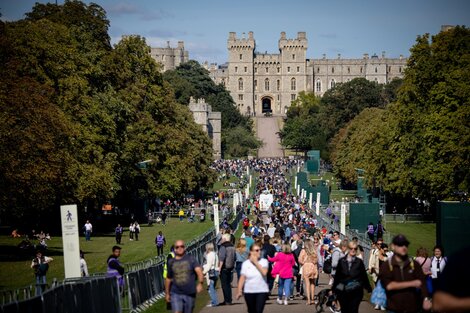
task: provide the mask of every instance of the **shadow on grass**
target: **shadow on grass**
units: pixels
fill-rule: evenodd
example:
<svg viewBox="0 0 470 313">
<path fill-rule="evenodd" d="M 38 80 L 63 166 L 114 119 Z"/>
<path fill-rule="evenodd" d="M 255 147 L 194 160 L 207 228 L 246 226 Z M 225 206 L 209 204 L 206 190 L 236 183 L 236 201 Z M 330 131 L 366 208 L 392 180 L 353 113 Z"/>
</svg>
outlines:
<svg viewBox="0 0 470 313">
<path fill-rule="evenodd" d="M 0 262 L 8 262 L 21 261 L 32 260 L 35 256 L 37 249 L 31 247 L 26 249 L 22 249 L 16 246 L 8 245 L 0 245 Z M 51 256 L 62 256 L 64 252 L 60 249 L 54 248 L 50 248 L 43 250 L 44 255 Z"/>
</svg>

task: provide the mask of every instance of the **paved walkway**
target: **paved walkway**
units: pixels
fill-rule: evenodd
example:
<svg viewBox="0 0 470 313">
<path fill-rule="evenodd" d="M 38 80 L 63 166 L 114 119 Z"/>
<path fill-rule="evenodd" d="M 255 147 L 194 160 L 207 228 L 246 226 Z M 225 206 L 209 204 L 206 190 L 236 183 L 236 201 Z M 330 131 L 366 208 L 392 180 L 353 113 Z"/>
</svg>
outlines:
<svg viewBox="0 0 470 313">
<path fill-rule="evenodd" d="M 280 144 L 280 139 L 278 134 L 280 130 L 279 129 L 278 121 L 279 117 L 256 117 L 257 133 L 258 138 L 264 142 L 264 146 L 259 149 L 258 154 L 258 158 L 275 157 L 283 157 L 284 153 L 282 148 Z"/>
<path fill-rule="evenodd" d="M 314 305 L 307 306 L 306 301 L 296 297 L 295 300 L 290 301 L 288 306 L 280 305 L 276 303 L 277 296 L 277 290 L 275 290 L 269 298 L 266 304 L 264 312 L 267 313 L 302 313 L 309 312 L 313 313 L 316 312 Z M 247 308 L 243 297 L 238 300 L 235 299 L 236 293 L 236 288 L 232 288 L 233 300 L 233 306 L 204 307 L 199 313 L 236 313 L 247 312 Z M 378 313 L 382 311 L 375 311 L 370 303 L 365 300 L 361 302 L 359 313 Z M 320 279 L 319 286 L 315 289 L 315 295 L 321 290 L 329 287 L 328 285 L 328 278 L 326 274 L 320 274 Z M 220 286 L 220 281 L 217 282 L 218 292 L 218 298 L 219 302 L 223 302 L 223 295 Z M 325 305 L 323 312 L 330 313 L 329 309 Z M 233 285 L 234 287 L 237 280 L 236 278 L 236 274 L 234 274 Z"/>
</svg>

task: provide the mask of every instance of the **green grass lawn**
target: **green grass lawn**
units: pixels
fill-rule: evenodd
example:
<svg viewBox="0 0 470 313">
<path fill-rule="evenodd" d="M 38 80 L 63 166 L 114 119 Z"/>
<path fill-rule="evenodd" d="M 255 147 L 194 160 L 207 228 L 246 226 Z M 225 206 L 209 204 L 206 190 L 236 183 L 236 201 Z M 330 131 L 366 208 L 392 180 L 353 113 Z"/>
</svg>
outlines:
<svg viewBox="0 0 470 313">
<path fill-rule="evenodd" d="M 156 249 L 154 244 L 154 240 L 159 230 L 163 231 L 168 243 L 165 252 L 169 250 L 169 246 L 177 239 L 182 239 L 188 241 L 192 240 L 206 231 L 213 225 L 209 219 L 203 223 L 197 222 L 189 224 L 187 221 L 181 222 L 176 218 L 170 218 L 167 226 L 155 225 L 149 227 L 146 225 L 141 225 L 141 232 L 139 236 L 139 241 L 130 241 L 126 230 L 122 239 L 122 243 L 121 261 L 125 263 L 130 263 L 145 260 L 156 256 Z M 3 235 L 0 239 L 0 290 L 10 289 L 22 287 L 32 284 L 34 279 L 33 271 L 30 267 L 31 261 L 34 257 L 34 253 L 24 253 L 15 246 L 22 240 L 11 238 Z M 112 246 L 115 245 L 115 239 L 113 234 L 97 237 L 91 237 L 92 241 L 86 242 L 84 237 L 80 237 L 80 249 L 84 251 L 90 273 L 106 272 L 106 259 L 111 253 Z M 50 264 L 50 268 L 47 276 L 48 283 L 51 283 L 53 278 L 60 280 L 64 279 L 64 267 L 62 251 L 62 237 L 54 237 L 48 242 L 48 251 L 44 254 L 51 257 L 55 260 Z"/>
<path fill-rule="evenodd" d="M 387 231 L 391 233 L 392 235 L 401 234 L 405 235 L 410 242 L 409 251 L 409 256 L 416 256 L 416 250 L 421 246 L 427 249 L 430 255 L 434 246 L 436 242 L 436 224 L 424 223 L 426 224 L 406 223 L 387 223 L 385 227 Z"/>
</svg>

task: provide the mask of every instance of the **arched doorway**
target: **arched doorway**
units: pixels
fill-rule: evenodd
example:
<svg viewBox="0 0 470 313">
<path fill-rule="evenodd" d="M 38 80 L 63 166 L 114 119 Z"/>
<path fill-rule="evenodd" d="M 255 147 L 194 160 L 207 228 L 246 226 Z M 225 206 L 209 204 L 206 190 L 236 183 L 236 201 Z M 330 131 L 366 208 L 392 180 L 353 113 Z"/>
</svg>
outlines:
<svg viewBox="0 0 470 313">
<path fill-rule="evenodd" d="M 271 100 L 271 98 L 267 97 L 266 97 L 262 99 L 262 113 L 272 113 Z"/>
</svg>

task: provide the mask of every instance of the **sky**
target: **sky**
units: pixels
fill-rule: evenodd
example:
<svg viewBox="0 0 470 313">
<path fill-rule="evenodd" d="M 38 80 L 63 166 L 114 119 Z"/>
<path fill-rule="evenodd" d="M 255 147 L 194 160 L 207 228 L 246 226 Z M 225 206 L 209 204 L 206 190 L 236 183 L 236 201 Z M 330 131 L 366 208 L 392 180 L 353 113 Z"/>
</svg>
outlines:
<svg viewBox="0 0 470 313">
<path fill-rule="evenodd" d="M 409 50 L 415 42 L 417 36 L 426 33 L 435 34 L 439 32 L 442 25 L 463 25 L 470 26 L 470 1 L 466 0 L 377 0 L 373 1 L 363 0 L 219 0 L 94 0 L 104 8 L 110 21 L 109 33 L 113 44 L 118 42 L 122 35 L 136 34 L 145 37 L 148 44 L 153 47 L 166 46 L 168 40 L 173 48 L 178 42 L 183 40 L 192 60 L 221 64 L 227 60 L 227 40 L 229 31 L 236 32 L 238 37 L 253 30 L 257 52 L 279 53 L 278 42 L 281 32 L 285 31 L 288 38 L 295 38 L 298 31 L 306 31 L 308 40 L 307 58 L 321 58 L 325 53 L 327 58 L 337 58 L 339 53 L 343 58 L 361 58 L 364 53 L 381 55 L 384 50 L 389 57 L 409 56 Z M 28 0 L 0 0 L 1 20 L 12 21 L 24 18 L 24 14 L 30 11 L 35 2 L 45 3 L 54 1 Z M 60 5 L 65 0 L 57 0 Z"/>
</svg>

